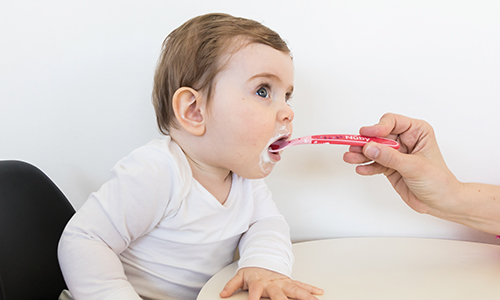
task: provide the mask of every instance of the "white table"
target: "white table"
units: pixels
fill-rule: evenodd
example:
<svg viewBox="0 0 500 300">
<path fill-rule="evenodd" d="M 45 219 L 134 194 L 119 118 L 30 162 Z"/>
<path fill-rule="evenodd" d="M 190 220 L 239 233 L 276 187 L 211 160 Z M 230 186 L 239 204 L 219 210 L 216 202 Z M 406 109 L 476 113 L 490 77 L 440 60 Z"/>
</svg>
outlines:
<svg viewBox="0 0 500 300">
<path fill-rule="evenodd" d="M 319 299 L 345 300 L 354 299 L 387 300 L 416 299 L 423 300 L 444 299 L 457 300 L 500 300 L 500 246 L 496 245 L 449 240 L 414 238 L 375 238 L 344 238 L 314 241 L 294 244 L 293 249 L 296 258 L 292 276 L 296 279 L 322 288 L 325 292 Z M 197 300 L 220 300 L 219 293 L 227 282 L 235 273 L 238 264 L 233 263 L 216 274 L 202 289 Z M 234 300 L 247 299 L 247 292 L 239 291 L 229 299 Z"/>
</svg>

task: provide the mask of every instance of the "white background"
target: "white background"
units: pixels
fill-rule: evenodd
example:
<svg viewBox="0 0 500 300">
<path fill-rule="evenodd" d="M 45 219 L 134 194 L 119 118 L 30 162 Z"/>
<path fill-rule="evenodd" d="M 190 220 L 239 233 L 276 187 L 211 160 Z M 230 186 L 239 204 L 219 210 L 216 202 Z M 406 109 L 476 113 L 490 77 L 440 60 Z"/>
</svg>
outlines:
<svg viewBox="0 0 500 300">
<path fill-rule="evenodd" d="M 500 184 L 499 140 L 500 60 L 500 0 L 436 0 L 392 1 L 386 0 L 268 1 L 122 1 L 44 1 L 2 0 L 0 6 L 0 159 L 19 159 L 35 164 L 52 178 L 78 209 L 90 193 L 107 180 L 111 167 L 132 150 L 159 136 L 150 97 L 154 70 L 162 42 L 166 35 L 191 17 L 208 12 L 224 12 L 257 20 L 277 31 L 288 43 L 293 53 L 296 72 L 295 93 L 292 103 L 296 115 L 294 137 L 323 133 L 357 133 L 360 126 L 375 124 L 384 112 L 395 112 L 427 120 L 434 126 L 447 163 L 460 180 Z M 500 243 L 494 236 L 414 212 L 403 203 L 383 176 L 363 177 L 355 174 L 353 166 L 342 163 L 345 146 L 298 146 L 285 151 L 282 160 L 267 180 L 278 205 L 290 224 L 294 241 L 347 236 L 404 236 L 435 237 Z"/>
</svg>

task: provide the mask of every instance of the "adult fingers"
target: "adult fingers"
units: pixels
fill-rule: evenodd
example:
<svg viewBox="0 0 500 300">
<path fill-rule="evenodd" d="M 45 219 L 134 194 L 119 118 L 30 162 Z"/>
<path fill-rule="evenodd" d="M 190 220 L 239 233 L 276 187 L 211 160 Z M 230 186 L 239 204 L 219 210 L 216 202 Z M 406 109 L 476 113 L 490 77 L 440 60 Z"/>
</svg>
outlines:
<svg viewBox="0 0 500 300">
<path fill-rule="evenodd" d="M 360 175 L 366 176 L 370 176 L 379 174 L 383 174 L 387 176 L 391 174 L 395 171 L 375 162 L 372 163 L 363 165 L 356 166 L 356 172 Z"/>
<path fill-rule="evenodd" d="M 376 162 L 381 165 L 391 169 L 399 170 L 403 166 L 405 162 L 405 155 L 396 150 L 386 146 L 371 142 L 364 145 L 363 152 L 366 157 Z"/>
<path fill-rule="evenodd" d="M 371 161 L 371 159 L 368 159 L 363 153 L 351 152 L 347 152 L 343 154 L 343 159 L 346 163 L 355 164 L 362 164 Z"/>
<path fill-rule="evenodd" d="M 426 121 L 411 118 L 401 115 L 387 113 L 382 116 L 378 124 L 370 126 L 365 126 L 360 129 L 360 134 L 368 136 L 389 138 L 394 139 L 401 139 L 400 143 L 408 142 L 413 146 L 422 134 L 432 133 L 433 129 Z"/>
</svg>

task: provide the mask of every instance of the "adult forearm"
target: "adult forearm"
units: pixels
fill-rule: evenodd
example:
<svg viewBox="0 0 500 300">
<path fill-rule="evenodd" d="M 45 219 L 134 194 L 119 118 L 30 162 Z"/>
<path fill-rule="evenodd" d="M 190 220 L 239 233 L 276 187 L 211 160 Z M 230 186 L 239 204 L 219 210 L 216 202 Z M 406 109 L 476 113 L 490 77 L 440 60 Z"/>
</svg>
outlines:
<svg viewBox="0 0 500 300">
<path fill-rule="evenodd" d="M 448 210 L 439 210 L 429 213 L 435 216 L 455 222 L 486 232 L 494 234 L 500 234 L 500 186 L 477 183 L 462 183 L 456 193 L 455 198 L 452 202 L 453 206 Z"/>
</svg>

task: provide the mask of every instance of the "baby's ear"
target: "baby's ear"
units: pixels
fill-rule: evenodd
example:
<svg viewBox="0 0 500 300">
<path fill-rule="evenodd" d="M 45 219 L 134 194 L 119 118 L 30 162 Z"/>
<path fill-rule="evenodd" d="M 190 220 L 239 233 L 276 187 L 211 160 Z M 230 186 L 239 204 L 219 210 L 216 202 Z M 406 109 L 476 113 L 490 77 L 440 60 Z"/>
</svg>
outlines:
<svg viewBox="0 0 500 300">
<path fill-rule="evenodd" d="M 205 100 L 199 92 L 189 87 L 180 87 L 175 93 L 172 100 L 173 109 L 178 123 L 179 125 L 191 134 L 199 136 L 203 135 L 205 131 L 204 116 L 204 112 L 206 105 Z"/>
</svg>

